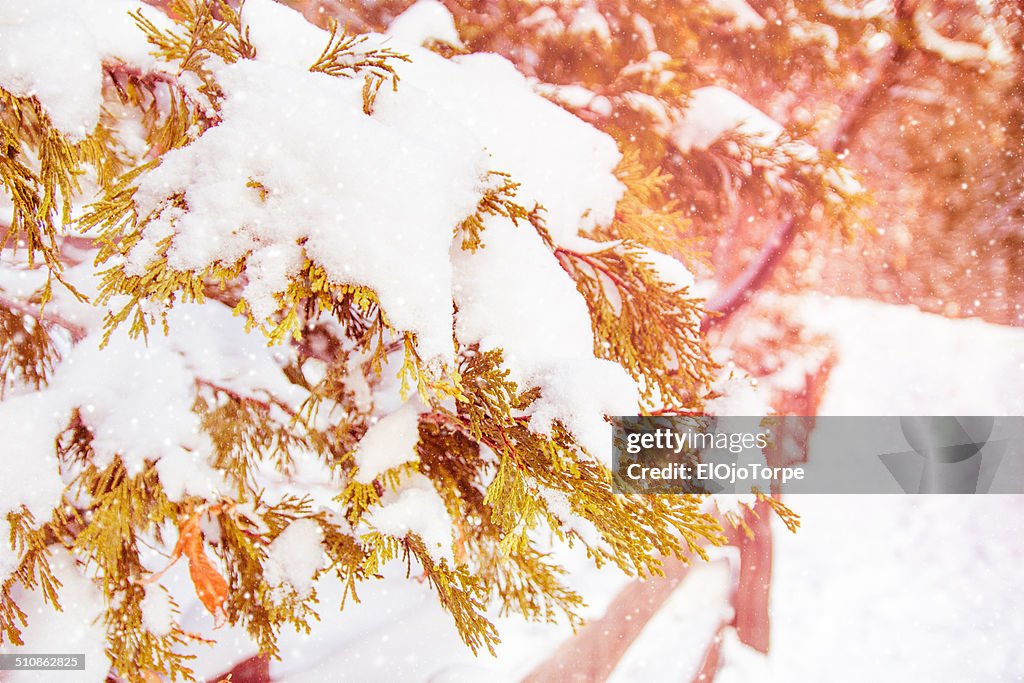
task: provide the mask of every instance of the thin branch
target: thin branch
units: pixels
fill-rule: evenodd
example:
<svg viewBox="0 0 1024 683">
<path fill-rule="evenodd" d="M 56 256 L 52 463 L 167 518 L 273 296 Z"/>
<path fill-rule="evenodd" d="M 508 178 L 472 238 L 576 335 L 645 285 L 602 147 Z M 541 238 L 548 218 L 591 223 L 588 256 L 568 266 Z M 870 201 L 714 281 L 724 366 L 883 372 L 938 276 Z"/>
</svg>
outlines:
<svg viewBox="0 0 1024 683">
<path fill-rule="evenodd" d="M 89 252 L 95 247 L 93 238 L 74 234 L 60 233 L 55 236 L 55 245 L 59 252 L 60 264 L 64 267 L 78 265 L 86 260 L 91 260 L 92 256 Z M 9 222 L 4 221 L 0 226 L 0 244 L 12 244 L 16 246 L 3 248 L 0 252 L 9 252 L 16 254 L 26 239 L 24 232 L 13 233 Z"/>
<path fill-rule="evenodd" d="M 196 387 L 205 387 L 214 392 L 221 392 L 237 402 L 255 404 L 268 411 L 275 406 L 293 418 L 297 417 L 296 413 L 288 404 L 276 397 L 268 390 L 260 388 L 256 390 L 266 395 L 265 399 L 250 395 L 243 394 L 222 384 L 203 378 L 196 377 L 195 381 Z"/>
<path fill-rule="evenodd" d="M 725 322 L 734 312 L 746 304 L 756 291 L 760 289 L 770 278 L 779 262 L 786 253 L 794 240 L 800 222 L 795 215 L 791 215 L 782 222 L 764 243 L 757 257 L 748 264 L 740 275 L 709 299 L 706 305 L 708 312 L 701 321 L 702 331 Z"/>
<path fill-rule="evenodd" d="M 0 305 L 29 316 L 42 323 L 48 323 L 59 327 L 65 330 L 70 334 L 72 342 L 77 343 L 82 341 L 87 335 L 87 330 L 84 326 L 71 322 L 49 310 L 10 298 L 0 294 Z"/>
</svg>

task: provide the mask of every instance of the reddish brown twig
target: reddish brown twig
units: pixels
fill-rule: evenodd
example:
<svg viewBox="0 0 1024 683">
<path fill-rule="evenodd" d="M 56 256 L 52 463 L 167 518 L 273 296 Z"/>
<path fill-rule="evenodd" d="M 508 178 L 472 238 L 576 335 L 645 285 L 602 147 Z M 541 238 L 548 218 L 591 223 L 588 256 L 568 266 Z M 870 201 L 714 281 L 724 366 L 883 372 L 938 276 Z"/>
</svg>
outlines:
<svg viewBox="0 0 1024 683">
<path fill-rule="evenodd" d="M 60 327 L 69 333 L 73 342 L 77 343 L 83 340 L 87 335 L 87 331 L 85 327 L 69 321 L 47 309 L 0 295 L 0 306 L 28 315 L 41 323 L 48 323 Z"/>
</svg>

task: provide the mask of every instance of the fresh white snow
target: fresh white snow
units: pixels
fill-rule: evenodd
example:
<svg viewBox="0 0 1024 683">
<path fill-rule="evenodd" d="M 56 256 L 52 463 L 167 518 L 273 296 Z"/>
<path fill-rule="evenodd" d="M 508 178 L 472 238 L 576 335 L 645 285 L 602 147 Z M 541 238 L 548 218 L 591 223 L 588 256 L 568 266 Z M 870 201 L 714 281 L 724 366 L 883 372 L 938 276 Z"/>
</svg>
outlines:
<svg viewBox="0 0 1024 683">
<path fill-rule="evenodd" d="M 418 461 L 416 446 L 419 440 L 418 423 L 422 407 L 417 399 L 413 398 L 397 410 L 387 415 L 371 426 L 361 440 L 354 455 L 358 470 L 355 477 L 356 482 L 367 484 L 388 470 L 408 462 Z"/>
<path fill-rule="evenodd" d="M 383 533 L 402 538 L 411 533 L 418 535 L 422 540 L 434 563 L 446 561 L 449 567 L 454 566 L 454 555 L 452 545 L 452 520 L 433 484 L 426 476 L 414 473 L 405 478 L 398 489 L 386 491 L 378 508 L 373 508 L 364 519 L 366 525 Z"/>
<path fill-rule="evenodd" d="M 312 592 L 316 573 L 326 566 L 326 558 L 322 545 L 323 535 L 318 523 L 311 519 L 297 519 L 288 525 L 271 543 L 267 550 L 267 558 L 264 564 L 264 578 L 271 587 L 279 587 L 287 584 L 300 597 L 306 597 Z"/>
<path fill-rule="evenodd" d="M 104 60 L 119 60 L 132 63 L 146 70 L 157 68 L 156 61 L 149 54 L 151 47 L 127 13 L 138 9 L 159 26 L 168 20 L 158 11 L 132 0 L 34 0 L 30 2 L 3 0 L 0 4 L 0 44 L 4 44 L 4 54 L 0 62 L 0 86 L 20 97 L 36 96 L 55 127 L 74 139 L 81 139 L 92 132 L 99 120 L 102 104 L 102 64 Z"/>
<path fill-rule="evenodd" d="M 771 145 L 783 131 L 783 127 L 776 121 L 733 92 L 719 86 L 706 86 L 691 91 L 684 117 L 673 130 L 672 141 L 683 152 L 706 149 L 728 131 L 734 130 L 763 145 Z"/>
</svg>

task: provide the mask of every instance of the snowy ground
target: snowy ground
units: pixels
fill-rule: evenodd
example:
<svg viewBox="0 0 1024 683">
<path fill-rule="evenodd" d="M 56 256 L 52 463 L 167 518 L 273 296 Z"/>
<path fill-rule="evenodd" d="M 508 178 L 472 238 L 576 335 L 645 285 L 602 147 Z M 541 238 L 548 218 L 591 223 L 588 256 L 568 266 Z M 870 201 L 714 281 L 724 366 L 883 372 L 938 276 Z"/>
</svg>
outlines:
<svg viewBox="0 0 1024 683">
<path fill-rule="evenodd" d="M 833 336 L 840 361 L 831 374 L 828 389 L 819 413 L 830 415 L 1024 415 L 1024 329 L 995 325 L 976 319 L 955 320 L 922 312 L 911 306 L 893 306 L 870 301 L 839 298 L 809 297 L 801 302 L 801 314 L 807 325 Z"/>
<path fill-rule="evenodd" d="M 1024 558 L 1024 497 L 1013 496 L 798 496 L 787 501 L 804 516 L 798 535 L 778 531 L 772 599 L 772 654 L 766 663 L 747 656 L 759 674 L 736 679 L 766 681 L 1024 681 L 1024 580 L 1019 569 Z M 815 299 L 803 306 L 806 322 L 834 336 L 840 360 L 831 377 L 821 412 L 825 414 L 1024 414 L 1024 329 L 999 327 L 975 320 L 951 320 L 906 307 L 842 299 Z"/>
<path fill-rule="evenodd" d="M 794 536 L 779 530 L 772 598 L 772 649 L 770 659 L 750 671 L 751 675 L 721 681 L 872 681 L 995 682 L 1024 680 L 1024 602 L 1020 569 L 1024 554 L 1024 499 L 1014 496 L 799 496 L 788 502 L 804 516 L 804 527 Z"/>
</svg>

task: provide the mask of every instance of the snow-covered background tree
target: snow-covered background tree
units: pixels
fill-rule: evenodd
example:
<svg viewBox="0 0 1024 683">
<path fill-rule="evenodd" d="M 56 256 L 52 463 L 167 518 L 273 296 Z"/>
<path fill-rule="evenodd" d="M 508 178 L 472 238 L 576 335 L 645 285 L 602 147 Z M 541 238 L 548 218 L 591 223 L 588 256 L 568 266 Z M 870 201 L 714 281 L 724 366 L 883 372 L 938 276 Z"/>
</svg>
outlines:
<svg viewBox="0 0 1024 683">
<path fill-rule="evenodd" d="M 87 671 L 74 679 L 148 681 L 212 676 L 252 654 L 290 661 L 282 643 L 338 612 L 352 614 L 361 598 L 423 584 L 470 652 L 494 652 L 508 616 L 577 627 L 599 595 L 584 566 L 608 566 L 625 577 L 677 572 L 710 547 L 733 543 L 769 567 L 768 512 L 793 529 L 797 518 L 776 500 L 762 497 L 752 512 L 694 496 L 618 496 L 610 492 L 610 414 L 816 412 L 833 357 L 786 300 L 756 292 L 838 288 L 858 262 L 863 239 L 905 265 L 916 248 L 906 231 L 940 245 L 942 230 L 875 230 L 927 189 L 933 174 L 919 174 L 912 191 L 878 170 L 894 159 L 919 160 L 922 138 L 901 135 L 899 151 L 881 155 L 891 109 L 938 128 L 956 105 L 915 113 L 890 98 L 908 98 L 923 107 L 945 89 L 994 117 L 985 134 L 1019 142 L 1021 119 L 987 92 L 1020 98 L 1021 8 L 998 2 L 972 9 L 914 2 L 453 2 L 224 1 L 2 0 L 0 4 L 0 171 L 5 205 L 0 273 L 0 422 L 7 472 L 0 489 L 0 622 L 0 644 L 29 651 L 61 649 L 87 652 Z M 971 158 L 995 194 L 999 253 L 1019 258 L 1019 156 L 996 149 Z M 603 636 L 580 649 L 604 673 L 618 662 Z M 765 650 L 764 603 L 750 625 L 740 639 Z M 967 208 L 921 200 L 916 220 Z M 852 256 L 824 277 L 820 259 L 835 251 Z M 978 239 L 982 277 L 1001 271 Z M 386 614 L 350 616 L 356 628 L 399 618 Z M 940 174 L 949 188 L 968 182 L 946 165 Z M 748 580 L 762 604 L 765 575 Z"/>
</svg>

